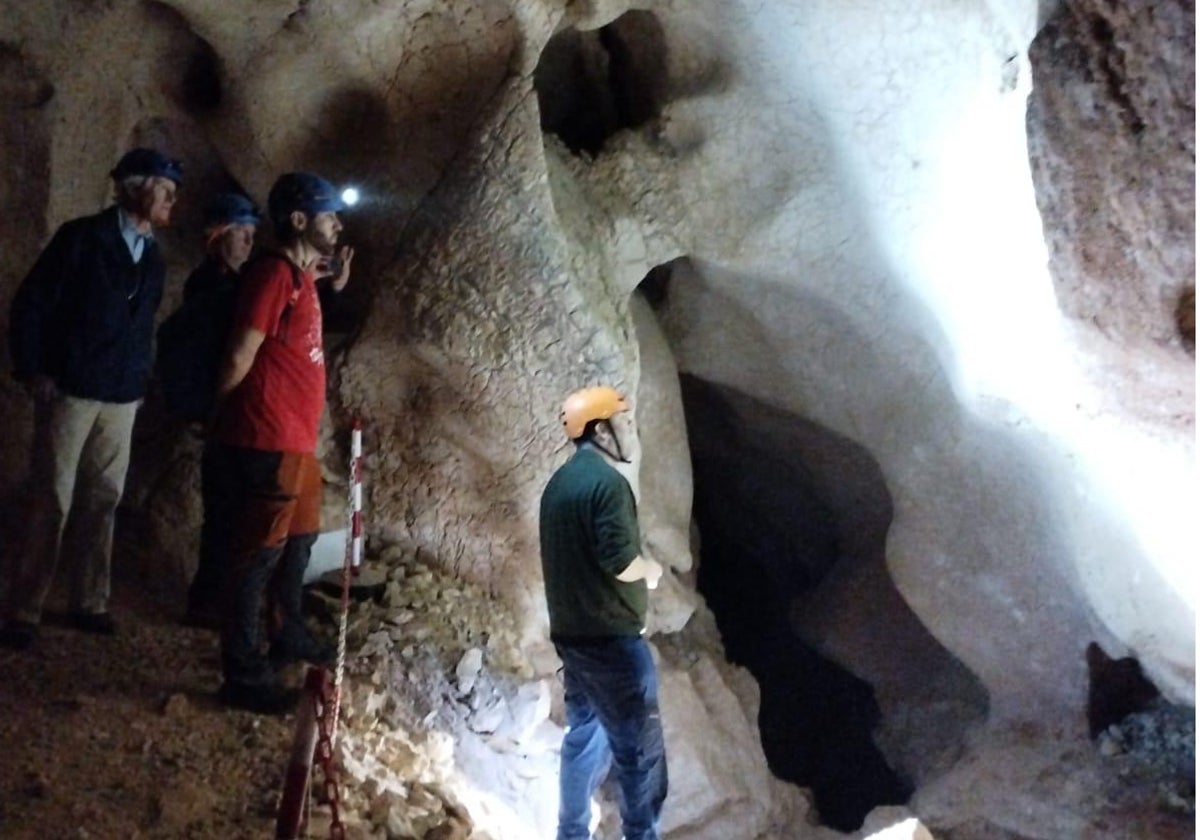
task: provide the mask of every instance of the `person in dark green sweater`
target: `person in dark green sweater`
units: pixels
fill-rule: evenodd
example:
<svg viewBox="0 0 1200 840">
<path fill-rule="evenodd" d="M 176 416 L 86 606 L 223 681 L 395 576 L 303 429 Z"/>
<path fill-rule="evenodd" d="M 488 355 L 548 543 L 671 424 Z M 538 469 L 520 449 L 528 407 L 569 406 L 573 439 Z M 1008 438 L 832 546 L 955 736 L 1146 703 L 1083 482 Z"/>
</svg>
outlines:
<svg viewBox="0 0 1200 840">
<path fill-rule="evenodd" d="M 566 399 L 562 415 L 565 431 L 577 448 L 572 458 L 554 473 L 543 492 L 540 508 L 540 546 L 552 641 L 563 664 L 567 727 L 561 750 L 559 825 L 556 840 L 587 840 L 590 836 L 591 798 L 612 765 L 621 792 L 620 809 L 625 840 L 659 840 L 658 820 L 667 791 L 667 770 L 658 700 L 657 675 L 650 650 L 644 636 L 648 589 L 656 588 L 663 569 L 656 561 L 642 557 L 634 496 L 626 480 L 610 462 L 627 462 L 613 421 L 622 422 L 629 406 L 614 388 L 601 386 L 579 390 Z"/>
</svg>

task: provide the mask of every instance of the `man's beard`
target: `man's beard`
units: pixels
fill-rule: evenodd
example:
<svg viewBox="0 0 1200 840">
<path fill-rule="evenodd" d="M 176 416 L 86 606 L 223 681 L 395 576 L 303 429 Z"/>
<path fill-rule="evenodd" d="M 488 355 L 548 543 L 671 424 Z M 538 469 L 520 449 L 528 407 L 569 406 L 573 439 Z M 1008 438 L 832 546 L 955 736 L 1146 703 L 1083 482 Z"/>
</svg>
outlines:
<svg viewBox="0 0 1200 840">
<path fill-rule="evenodd" d="M 309 244 L 318 251 L 320 255 L 326 257 L 333 256 L 337 250 L 337 240 L 336 236 L 331 238 L 323 235 L 313 235 L 309 237 Z"/>
</svg>

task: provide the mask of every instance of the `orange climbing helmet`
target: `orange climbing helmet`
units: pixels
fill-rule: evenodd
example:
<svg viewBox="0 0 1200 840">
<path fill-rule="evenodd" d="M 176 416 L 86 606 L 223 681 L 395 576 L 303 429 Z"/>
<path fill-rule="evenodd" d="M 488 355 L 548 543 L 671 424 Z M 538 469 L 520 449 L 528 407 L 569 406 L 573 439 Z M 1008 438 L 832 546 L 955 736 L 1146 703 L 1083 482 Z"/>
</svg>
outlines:
<svg viewBox="0 0 1200 840">
<path fill-rule="evenodd" d="M 579 390 L 571 394 L 564 402 L 561 414 L 562 422 L 567 435 L 572 440 L 577 440 L 583 435 L 588 424 L 596 420 L 608 420 L 618 413 L 629 410 L 629 406 L 618 391 L 608 386 L 596 386 Z"/>
</svg>

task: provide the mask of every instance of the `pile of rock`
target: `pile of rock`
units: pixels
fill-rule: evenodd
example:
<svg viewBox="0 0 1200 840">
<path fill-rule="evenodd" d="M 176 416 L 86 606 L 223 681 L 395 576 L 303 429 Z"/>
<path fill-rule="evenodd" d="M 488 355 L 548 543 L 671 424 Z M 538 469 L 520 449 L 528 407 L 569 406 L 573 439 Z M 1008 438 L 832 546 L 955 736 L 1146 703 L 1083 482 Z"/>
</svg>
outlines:
<svg viewBox="0 0 1200 840">
<path fill-rule="evenodd" d="M 1194 710 L 1158 700 L 1148 710 L 1130 715 L 1119 722 L 1111 725 L 1099 737 L 1099 749 L 1103 755 L 1124 761 L 1127 765 L 1123 774 L 1126 778 L 1151 781 L 1157 788 L 1162 806 L 1168 810 L 1189 814 L 1195 814 L 1195 725 Z"/>
<path fill-rule="evenodd" d="M 389 570 L 382 602 L 357 605 L 349 618 L 344 727 L 339 740 L 347 808 L 387 839 L 424 838 L 432 831 L 448 832 L 469 826 L 468 812 L 487 823 L 496 838 L 526 836 L 544 828 L 540 821 L 553 815 L 529 815 L 530 801 L 545 801 L 552 810 L 557 798 L 553 780 L 561 729 L 550 721 L 551 689 L 548 680 L 535 680 L 519 648 L 516 617 L 510 608 L 477 586 L 467 584 L 393 546 L 381 551 L 371 564 Z"/>
</svg>

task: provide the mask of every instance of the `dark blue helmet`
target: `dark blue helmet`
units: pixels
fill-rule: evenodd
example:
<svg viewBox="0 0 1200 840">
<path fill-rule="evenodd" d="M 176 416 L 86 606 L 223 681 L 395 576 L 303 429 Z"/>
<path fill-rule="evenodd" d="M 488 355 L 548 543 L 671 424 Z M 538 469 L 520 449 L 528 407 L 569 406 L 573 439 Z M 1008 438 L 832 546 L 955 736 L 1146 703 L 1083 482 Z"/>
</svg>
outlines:
<svg viewBox="0 0 1200 840">
<path fill-rule="evenodd" d="M 329 182 L 314 174 L 302 172 L 292 172 L 280 176 L 272 187 L 268 197 L 268 210 L 273 224 L 280 226 L 285 222 L 292 212 L 300 211 L 310 215 L 329 211 L 338 212 L 345 209 L 345 205 L 341 198 L 337 189 Z"/>
<path fill-rule="evenodd" d="M 179 161 L 171 159 L 156 150 L 148 148 L 135 148 L 124 154 L 110 174 L 114 180 L 120 181 L 132 176 L 153 177 L 164 177 L 178 184 L 182 182 L 182 167 Z"/>
<path fill-rule="evenodd" d="M 219 194 L 207 205 L 204 211 L 204 228 L 214 228 L 225 225 L 244 224 L 258 225 L 261 220 L 261 213 L 251 199 L 240 193 L 229 192 Z"/>
</svg>

